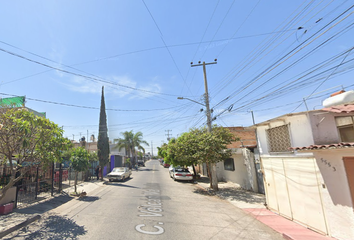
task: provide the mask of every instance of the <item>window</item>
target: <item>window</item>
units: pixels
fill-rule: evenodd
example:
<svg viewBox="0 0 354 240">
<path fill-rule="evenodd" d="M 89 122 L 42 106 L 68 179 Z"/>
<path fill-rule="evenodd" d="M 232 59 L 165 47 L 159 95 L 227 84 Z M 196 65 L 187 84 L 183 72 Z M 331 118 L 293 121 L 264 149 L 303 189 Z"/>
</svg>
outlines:
<svg viewBox="0 0 354 240">
<path fill-rule="evenodd" d="M 285 125 L 281 126 L 268 129 L 266 131 L 269 147 L 269 152 L 287 152 L 291 151 L 289 149 L 291 146 L 289 132 L 288 125 Z"/>
<path fill-rule="evenodd" d="M 234 171 L 235 169 L 234 163 L 234 159 L 233 158 L 229 158 L 229 159 L 224 160 L 224 168 L 225 170 Z"/>
<path fill-rule="evenodd" d="M 335 118 L 336 122 L 341 141 L 344 142 L 354 142 L 354 121 L 353 116 L 346 116 L 344 117 L 337 117 Z"/>
</svg>

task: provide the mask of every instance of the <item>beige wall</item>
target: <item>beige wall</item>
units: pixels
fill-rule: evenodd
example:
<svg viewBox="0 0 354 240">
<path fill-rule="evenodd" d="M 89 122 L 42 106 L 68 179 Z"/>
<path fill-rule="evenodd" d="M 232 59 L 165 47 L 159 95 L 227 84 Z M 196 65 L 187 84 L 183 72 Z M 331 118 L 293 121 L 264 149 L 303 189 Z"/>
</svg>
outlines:
<svg viewBox="0 0 354 240">
<path fill-rule="evenodd" d="M 11 188 L 7 191 L 5 196 L 4 198 L 0 200 L 0 205 L 2 205 L 8 203 L 12 201 L 15 201 L 16 195 L 16 187 L 13 187 Z"/>
<path fill-rule="evenodd" d="M 236 184 L 245 189 L 257 192 L 258 190 L 254 164 L 254 158 L 252 152 L 250 156 L 250 161 L 247 161 L 244 156 L 241 149 L 237 149 L 237 153 L 232 154 L 232 157 L 234 160 L 235 171 L 225 170 L 223 161 L 217 163 L 217 177 L 219 181 L 227 181 L 232 182 Z"/>
<path fill-rule="evenodd" d="M 321 187 L 321 192 L 324 204 L 325 212 L 329 227 L 330 235 L 339 239 L 354 239 L 354 217 L 353 206 L 343 161 L 343 156 L 354 156 L 354 148 L 349 148 L 347 149 L 339 149 L 319 150 L 314 152 L 317 164 L 320 170 L 321 176 L 321 184 L 325 184 Z"/>
</svg>

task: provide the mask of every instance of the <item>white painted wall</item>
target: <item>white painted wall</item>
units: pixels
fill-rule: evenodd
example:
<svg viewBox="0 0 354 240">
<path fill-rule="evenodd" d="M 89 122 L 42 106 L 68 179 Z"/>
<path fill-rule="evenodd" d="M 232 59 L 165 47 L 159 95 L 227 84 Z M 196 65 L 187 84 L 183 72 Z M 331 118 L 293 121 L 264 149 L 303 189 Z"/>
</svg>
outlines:
<svg viewBox="0 0 354 240">
<path fill-rule="evenodd" d="M 225 170 L 224 167 L 224 162 L 218 162 L 216 166 L 217 168 L 217 177 L 219 181 L 227 181 L 232 182 L 236 184 L 245 189 L 257 192 L 258 191 L 257 182 L 254 163 L 254 158 L 252 153 L 248 151 L 249 154 L 248 159 L 246 159 L 242 150 L 240 148 L 237 153 L 233 153 L 231 158 L 235 159 L 234 160 L 235 171 Z M 243 151 L 246 152 L 246 150 Z"/>
<path fill-rule="evenodd" d="M 350 192 L 345 170 L 343 160 L 342 161 L 343 156 L 354 156 L 354 149 L 332 149 L 330 150 L 321 150 L 314 152 L 317 164 L 320 170 L 322 185 L 323 183 L 325 188 L 321 187 L 321 192 L 324 204 L 325 212 L 329 227 L 330 235 L 338 239 L 354 239 L 354 219 L 353 204 L 351 200 Z"/>
<path fill-rule="evenodd" d="M 283 119 L 285 120 L 276 120 L 272 121 L 269 125 L 259 126 L 257 128 L 258 144 L 260 151 L 261 155 L 269 155 L 267 138 L 266 133 L 266 129 L 272 128 L 288 124 L 290 123 L 289 127 L 290 131 L 290 136 L 291 146 L 294 147 L 308 146 L 314 144 L 314 141 L 312 135 L 312 131 L 310 122 L 306 113 L 305 114 L 290 116 L 285 116 Z M 291 153 L 284 155 L 293 155 Z"/>
</svg>

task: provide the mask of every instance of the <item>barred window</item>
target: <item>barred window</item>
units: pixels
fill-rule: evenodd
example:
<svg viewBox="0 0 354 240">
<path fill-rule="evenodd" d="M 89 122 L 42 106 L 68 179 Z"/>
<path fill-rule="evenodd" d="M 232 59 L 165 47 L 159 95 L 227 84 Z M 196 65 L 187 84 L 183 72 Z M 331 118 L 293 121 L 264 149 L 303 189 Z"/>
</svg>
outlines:
<svg viewBox="0 0 354 240">
<path fill-rule="evenodd" d="M 347 116 L 343 117 L 336 117 L 335 119 L 339 134 L 342 142 L 354 142 L 354 117 L 352 116 Z"/>
<path fill-rule="evenodd" d="M 225 170 L 234 171 L 235 169 L 234 163 L 234 159 L 233 158 L 229 158 L 229 159 L 224 160 L 224 168 Z"/>
<path fill-rule="evenodd" d="M 290 152 L 289 148 L 291 147 L 288 125 L 284 125 L 282 126 L 271 128 L 266 130 L 268 140 L 269 148 L 269 152 Z"/>
</svg>

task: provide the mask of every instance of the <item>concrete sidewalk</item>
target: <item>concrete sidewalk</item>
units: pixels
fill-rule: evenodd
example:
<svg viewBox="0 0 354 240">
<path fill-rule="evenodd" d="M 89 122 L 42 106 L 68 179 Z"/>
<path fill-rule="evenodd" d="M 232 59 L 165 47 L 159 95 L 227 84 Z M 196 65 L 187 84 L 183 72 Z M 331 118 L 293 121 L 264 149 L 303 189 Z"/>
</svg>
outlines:
<svg viewBox="0 0 354 240">
<path fill-rule="evenodd" d="M 74 186 L 62 190 L 64 191 L 60 194 L 57 193 L 53 196 L 48 195 L 44 200 L 36 202 L 24 208 L 14 209 L 12 213 L 5 215 L 0 215 L 0 234 L 5 231 L 20 224 L 28 219 L 33 217 L 37 215 L 42 215 L 47 214 L 54 209 L 78 197 L 70 196 L 70 193 L 74 192 Z M 83 182 L 77 185 L 77 192 L 85 191 L 89 197 L 89 193 L 104 185 L 104 181 L 96 180 L 87 182 Z"/>
<path fill-rule="evenodd" d="M 235 184 L 230 182 L 219 182 L 219 191 L 216 193 L 210 189 L 209 178 L 203 177 L 198 181 L 198 185 L 206 194 L 215 195 L 230 202 L 232 204 L 250 214 L 259 221 L 270 227 L 283 235 L 284 239 L 291 240 L 333 240 L 336 239 L 322 235 L 307 228 L 270 211 L 265 206 L 266 200 L 265 195 L 244 190 L 240 188 Z"/>
</svg>

